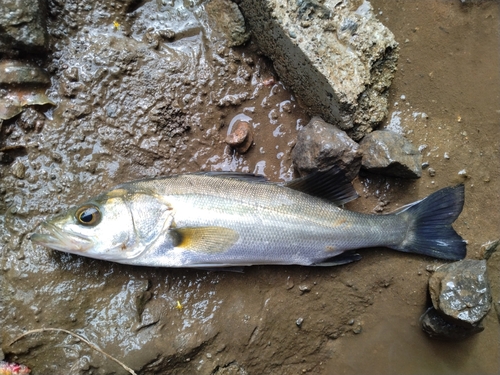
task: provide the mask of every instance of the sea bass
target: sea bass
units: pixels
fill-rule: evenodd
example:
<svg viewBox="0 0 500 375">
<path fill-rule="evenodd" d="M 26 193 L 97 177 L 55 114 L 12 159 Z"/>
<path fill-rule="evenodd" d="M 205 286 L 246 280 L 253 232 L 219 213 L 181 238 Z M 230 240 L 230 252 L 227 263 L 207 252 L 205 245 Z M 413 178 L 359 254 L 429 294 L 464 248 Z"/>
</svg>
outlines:
<svg viewBox="0 0 500 375">
<path fill-rule="evenodd" d="M 466 253 L 465 242 L 451 226 L 462 210 L 464 199 L 464 185 L 441 189 L 422 200 L 406 206 L 390 214 L 376 215 L 349 211 L 339 206 L 358 197 L 352 185 L 337 167 L 325 172 L 319 172 L 282 184 L 271 183 L 261 176 L 227 172 L 206 172 L 140 180 L 122 184 L 44 223 L 45 234 L 35 234 L 30 238 L 35 242 L 53 249 L 99 259 L 140 266 L 212 268 L 265 264 L 298 265 L 330 265 L 343 264 L 361 258 L 350 250 L 372 247 L 386 247 L 404 252 L 421 254 L 443 259 L 456 260 L 464 258 Z"/>
</svg>

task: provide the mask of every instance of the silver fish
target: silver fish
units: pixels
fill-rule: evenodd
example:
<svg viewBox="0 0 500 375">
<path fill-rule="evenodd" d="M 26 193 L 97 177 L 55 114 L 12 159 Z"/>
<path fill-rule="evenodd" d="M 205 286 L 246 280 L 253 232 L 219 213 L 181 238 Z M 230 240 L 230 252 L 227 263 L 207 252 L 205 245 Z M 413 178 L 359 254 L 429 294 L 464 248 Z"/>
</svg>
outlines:
<svg viewBox="0 0 500 375">
<path fill-rule="evenodd" d="M 44 223 L 46 234 L 35 234 L 30 238 L 35 242 L 53 249 L 99 259 L 134 265 L 161 267 L 189 267 L 208 268 L 242 266 L 262 264 L 331 265 L 347 263 L 361 258 L 349 250 L 371 247 L 383 247 L 445 259 L 456 260 L 464 258 L 466 251 L 465 243 L 451 226 L 462 210 L 464 199 L 464 185 L 441 189 L 422 200 L 406 206 L 391 214 L 379 215 L 365 214 L 344 210 L 340 205 L 357 197 L 354 187 L 336 167 L 326 172 L 320 172 L 283 184 L 270 183 L 260 176 L 231 173 L 212 172 L 188 174 L 135 181 L 123 184 Z"/>
</svg>

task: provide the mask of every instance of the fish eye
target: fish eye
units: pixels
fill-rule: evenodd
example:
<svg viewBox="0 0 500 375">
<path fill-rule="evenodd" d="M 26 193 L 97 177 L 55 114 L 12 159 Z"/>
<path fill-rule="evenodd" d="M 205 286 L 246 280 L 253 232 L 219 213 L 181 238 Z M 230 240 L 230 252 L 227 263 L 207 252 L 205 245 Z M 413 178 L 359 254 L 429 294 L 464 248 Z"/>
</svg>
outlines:
<svg viewBox="0 0 500 375">
<path fill-rule="evenodd" d="M 86 205 L 81 207 L 76 211 L 75 216 L 78 222 L 83 225 L 88 226 L 94 226 L 98 224 L 101 220 L 101 213 L 97 206 L 91 205 Z"/>
</svg>

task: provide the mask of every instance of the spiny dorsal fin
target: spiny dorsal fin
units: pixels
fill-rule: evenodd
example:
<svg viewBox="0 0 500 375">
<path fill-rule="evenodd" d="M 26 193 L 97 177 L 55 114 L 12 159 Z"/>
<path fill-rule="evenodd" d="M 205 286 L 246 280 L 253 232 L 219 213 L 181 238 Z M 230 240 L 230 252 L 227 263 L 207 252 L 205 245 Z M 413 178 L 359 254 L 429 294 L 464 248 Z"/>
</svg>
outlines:
<svg viewBox="0 0 500 375">
<path fill-rule="evenodd" d="M 314 196 L 328 200 L 337 205 L 342 205 L 359 197 L 351 183 L 348 179 L 343 171 L 338 166 L 334 166 L 326 171 L 316 171 L 306 176 L 285 183 L 284 186 Z"/>
<path fill-rule="evenodd" d="M 205 172 L 193 173 L 195 174 L 225 178 L 229 178 L 236 179 L 249 182 L 269 182 L 266 177 L 262 175 L 258 175 L 250 173 L 239 172 L 225 171 L 211 171 L 209 172 Z"/>
<path fill-rule="evenodd" d="M 210 254 L 211 253 L 217 253 L 226 251 L 230 247 L 238 240 L 239 234 L 232 229 L 223 227 L 213 226 L 208 226 L 204 227 L 188 227 L 172 229 L 177 235 L 177 242 L 176 247 L 185 249 L 186 250 Z"/>
</svg>

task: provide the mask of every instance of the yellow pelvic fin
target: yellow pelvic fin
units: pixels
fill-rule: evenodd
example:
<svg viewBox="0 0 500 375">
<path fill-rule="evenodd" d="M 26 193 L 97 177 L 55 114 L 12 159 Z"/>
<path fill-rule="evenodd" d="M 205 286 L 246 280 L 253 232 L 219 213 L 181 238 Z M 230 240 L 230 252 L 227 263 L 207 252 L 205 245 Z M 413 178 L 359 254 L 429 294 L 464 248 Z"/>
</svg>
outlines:
<svg viewBox="0 0 500 375">
<path fill-rule="evenodd" d="M 191 227 L 177 228 L 173 230 L 179 235 L 177 247 L 192 251 L 206 253 L 216 253 L 223 252 L 230 248 L 239 238 L 239 234 L 234 230 L 229 228 L 213 226 L 207 227 Z"/>
</svg>

